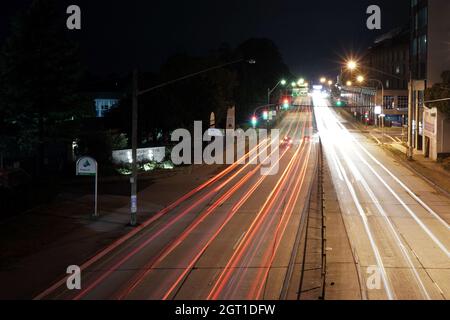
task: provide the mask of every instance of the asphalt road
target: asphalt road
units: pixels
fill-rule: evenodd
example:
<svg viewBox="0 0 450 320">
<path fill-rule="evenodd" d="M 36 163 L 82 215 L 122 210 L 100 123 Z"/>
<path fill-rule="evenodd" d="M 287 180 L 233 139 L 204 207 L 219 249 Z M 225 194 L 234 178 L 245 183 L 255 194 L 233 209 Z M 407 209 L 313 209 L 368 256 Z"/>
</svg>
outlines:
<svg viewBox="0 0 450 320">
<path fill-rule="evenodd" d="M 438 193 L 423 180 L 394 160 L 375 143 L 353 129 L 350 133 L 348 123 L 335 112 L 325 97 L 317 93 L 314 97 L 314 110 L 324 152 L 329 163 L 345 224 L 361 279 L 363 297 L 369 299 L 448 299 L 450 295 L 450 262 L 449 255 L 450 237 L 448 221 L 450 220 L 450 199 Z"/>
<path fill-rule="evenodd" d="M 279 299 L 299 227 L 301 214 L 317 156 L 317 143 L 313 137 L 311 108 L 302 108 L 288 113 L 279 126 L 281 138 L 288 135 L 293 141 L 292 147 L 280 146 L 279 150 L 268 150 L 279 153 L 279 160 L 269 165 L 280 168 L 275 175 L 261 175 L 261 164 L 248 164 L 255 154 L 249 153 L 245 156 L 246 164 L 234 164 L 155 215 L 137 229 L 85 262 L 80 261 L 81 271 L 81 290 L 67 290 L 66 278 L 61 279 L 36 298 L 43 299 Z M 265 150 L 264 144 L 259 144 L 258 153 Z"/>
</svg>

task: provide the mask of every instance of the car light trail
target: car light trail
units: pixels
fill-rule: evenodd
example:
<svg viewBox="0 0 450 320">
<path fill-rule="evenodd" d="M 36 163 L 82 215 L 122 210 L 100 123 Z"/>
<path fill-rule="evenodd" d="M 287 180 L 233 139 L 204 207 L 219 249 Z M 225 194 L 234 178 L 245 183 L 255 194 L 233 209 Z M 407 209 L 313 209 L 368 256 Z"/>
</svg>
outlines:
<svg viewBox="0 0 450 320">
<path fill-rule="evenodd" d="M 99 277 L 91 283 L 83 290 L 77 295 L 75 296 L 74 300 L 79 300 L 87 294 L 92 290 L 115 271 L 128 260 L 139 252 L 150 243 L 162 234 L 168 229 L 194 209 L 211 197 L 215 195 L 219 190 L 219 188 L 215 188 L 204 195 L 198 200 L 193 204 L 186 209 L 182 211 L 182 213 L 178 214 L 154 234 L 121 259 L 111 267 L 104 273 Z M 251 161 L 248 161 L 246 164 L 219 186 L 222 188 L 233 180 L 244 171 L 247 167 L 251 165 Z M 260 150 L 256 155 L 257 156 L 266 150 L 270 145 L 265 143 L 265 147 Z M 219 180 L 214 178 L 209 181 L 214 180 L 214 181 Z M 229 168 L 224 171 L 230 172 Z M 247 155 L 251 153 L 250 151 Z"/>
<path fill-rule="evenodd" d="M 417 202 L 442 225 L 448 230 L 448 224 L 421 199 L 409 189 L 406 185 L 367 150 L 344 126 L 332 113 L 325 101 L 316 101 L 317 105 L 316 111 L 317 117 L 320 123 L 320 132 L 326 145 L 327 149 L 339 163 L 340 168 L 338 174 L 345 173 L 344 169 L 333 150 L 340 143 L 340 150 L 345 161 L 353 174 L 357 169 L 348 155 L 353 153 L 382 184 L 428 236 L 447 257 L 449 257 L 449 253 L 446 247 L 422 221 L 417 215 L 401 198 L 388 183 L 363 156 L 359 151 L 360 150 L 393 179 L 412 198 Z M 431 299 L 431 298 L 424 284 L 398 231 L 385 211 L 373 190 L 364 178 L 356 179 L 362 186 L 383 218 L 401 253 L 401 255 L 406 262 L 420 290 L 422 297 L 426 299 Z M 355 203 L 356 193 L 351 192 Z M 348 176 L 345 181 L 348 186 Z M 346 145 L 349 149 L 343 150 Z"/>
<path fill-rule="evenodd" d="M 299 196 L 303 186 L 305 180 L 306 174 L 307 165 L 302 167 L 302 172 L 296 180 L 296 184 L 294 188 L 294 192 L 290 196 L 288 200 L 288 204 L 285 209 L 283 213 L 283 218 L 287 212 L 284 224 L 280 223 L 277 227 L 275 234 L 273 248 L 271 252 L 268 250 L 262 264 L 268 266 L 261 269 L 260 270 L 254 282 L 254 285 L 248 296 L 249 299 L 258 299 L 261 297 L 263 288 L 267 281 L 271 267 L 275 258 L 275 254 L 277 251 L 280 245 L 286 230 L 288 223 L 292 216 L 294 208 Z M 311 145 L 309 148 L 306 158 L 305 163 L 308 164 L 309 159 L 311 151 Z"/>
<path fill-rule="evenodd" d="M 336 159 L 339 166 L 345 182 L 350 193 L 354 203 L 363 223 L 364 227 L 377 263 L 377 266 L 380 274 L 389 300 L 393 300 L 394 296 L 389 282 L 380 253 L 375 241 L 364 210 L 360 202 L 352 184 L 348 177 L 346 172 L 339 159 Z M 328 110 L 325 100 L 315 97 L 314 105 L 318 106 L 315 108 L 316 114 L 316 119 L 319 130 L 319 134 L 322 134 L 328 130 L 331 130 L 330 127 L 325 128 L 324 123 L 330 125 L 334 122 L 332 118 L 331 120 L 329 114 L 325 114 Z M 339 132 L 331 132 L 335 137 L 339 137 Z M 352 173 L 357 171 L 356 167 L 352 170 Z"/>
<path fill-rule="evenodd" d="M 292 171 L 295 161 L 298 160 L 298 156 L 300 149 L 297 149 L 294 155 L 274 188 L 271 192 L 264 204 L 249 228 L 250 232 L 246 233 L 242 241 L 230 259 L 208 296 L 207 299 L 217 299 L 225 285 L 231 276 L 233 269 L 242 256 L 256 232 L 259 228 L 264 218 L 268 213 L 274 204 L 274 200 L 282 190 L 281 185 L 285 183 L 287 174 Z"/>
<path fill-rule="evenodd" d="M 431 231 L 418 217 L 414 212 L 398 195 L 387 183 L 366 160 L 355 150 L 359 158 L 369 169 L 377 178 L 389 191 L 416 222 L 424 231 L 445 254 L 450 257 L 449 251 L 445 246 Z M 366 150 L 360 143 L 356 141 L 342 125 L 338 121 L 337 123 L 341 128 L 341 129 L 352 141 L 356 145 L 362 150 L 376 163 L 381 167 L 397 182 L 417 201 L 428 211 L 444 225 L 448 229 L 448 224 L 440 217 L 419 198 L 405 185 L 383 165 Z"/>
<path fill-rule="evenodd" d="M 204 246 L 191 261 L 188 266 L 172 285 L 168 291 L 164 294 L 163 299 L 164 300 L 168 299 L 190 271 L 191 271 L 194 266 L 206 250 L 210 245 L 217 237 L 223 229 L 233 217 L 234 215 L 239 209 L 248 199 L 256 190 L 266 177 L 267 176 L 262 176 L 258 181 L 251 189 L 247 191 L 241 199 L 231 210 L 227 215 L 227 219 L 220 227 Z M 244 238 L 247 233 L 244 233 L 241 237 L 237 245 L 238 246 L 242 243 Z M 298 123 L 295 130 L 296 132 L 298 129 L 299 123 Z M 287 150 L 283 154 L 283 158 L 287 151 Z M 303 148 L 303 146 L 299 149 Z M 304 133 L 304 127 L 303 130 Z"/>
<path fill-rule="evenodd" d="M 175 239 L 163 249 L 160 255 L 153 259 L 148 265 L 144 267 L 144 272 L 140 274 L 132 281 L 131 284 L 124 293 L 119 294 L 119 299 L 122 299 L 135 289 L 144 278 L 151 272 L 152 268 L 166 258 L 171 253 L 190 235 L 192 231 L 196 229 L 209 215 L 234 194 L 252 177 L 257 173 L 261 166 L 261 164 L 259 164 L 243 178 L 216 201 L 186 229 Z M 281 155 L 280 160 L 286 154 L 287 150 Z M 279 151 L 277 150 L 273 150 L 272 153 Z M 271 156 L 270 154 L 267 159 Z"/>
</svg>

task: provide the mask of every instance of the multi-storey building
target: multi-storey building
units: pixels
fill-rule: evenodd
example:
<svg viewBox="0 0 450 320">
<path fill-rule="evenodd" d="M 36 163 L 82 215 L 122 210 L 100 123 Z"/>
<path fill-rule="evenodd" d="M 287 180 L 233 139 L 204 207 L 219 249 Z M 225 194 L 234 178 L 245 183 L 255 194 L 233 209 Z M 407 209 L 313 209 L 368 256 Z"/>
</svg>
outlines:
<svg viewBox="0 0 450 320">
<path fill-rule="evenodd" d="M 408 83 L 410 31 L 408 27 L 399 27 L 377 38 L 367 52 L 362 63 L 367 81 L 372 86 L 378 88 L 377 92 L 376 105 L 382 105 L 387 120 L 401 124 L 405 124 L 408 107 Z"/>
<path fill-rule="evenodd" d="M 411 27 L 410 38 L 410 70 L 409 93 L 410 102 L 409 109 L 409 128 L 408 132 L 409 156 L 414 152 L 422 153 L 435 159 L 441 154 L 450 153 L 450 143 L 445 142 L 450 138 L 450 124 L 448 119 L 444 119 L 444 115 L 436 110 L 425 107 L 425 89 L 431 87 L 435 84 L 441 82 L 441 75 L 443 71 L 450 70 L 450 19 L 448 15 L 450 11 L 450 0 L 411 0 L 411 12 L 410 23 Z M 426 122 L 424 124 L 424 113 Z"/>
</svg>

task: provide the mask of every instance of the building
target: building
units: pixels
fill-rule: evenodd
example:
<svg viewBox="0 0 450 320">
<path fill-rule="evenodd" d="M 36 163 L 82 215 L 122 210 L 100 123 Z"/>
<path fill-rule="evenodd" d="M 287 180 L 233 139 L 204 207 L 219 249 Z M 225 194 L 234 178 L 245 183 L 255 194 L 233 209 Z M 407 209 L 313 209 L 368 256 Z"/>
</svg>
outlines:
<svg viewBox="0 0 450 320">
<path fill-rule="evenodd" d="M 425 107 L 425 89 L 431 87 L 435 84 L 441 82 L 441 75 L 443 71 L 450 70 L 450 20 L 448 16 L 450 9 L 450 0 L 411 0 L 411 9 L 410 56 L 410 69 L 409 94 L 410 100 L 408 133 L 409 157 L 415 153 L 422 154 L 436 160 L 440 154 L 450 153 L 450 144 L 446 142 L 450 137 L 447 133 L 445 115 L 435 110 Z M 424 131 L 424 120 L 427 120 L 426 129 Z"/>
<path fill-rule="evenodd" d="M 95 110 L 96 116 L 97 118 L 101 118 L 105 116 L 107 112 L 108 112 L 112 109 L 118 106 L 119 102 L 120 102 L 121 94 L 116 93 L 112 92 L 100 92 L 98 93 L 94 93 L 93 95 L 93 99 L 95 103 Z"/>
<path fill-rule="evenodd" d="M 383 111 L 386 116 L 386 120 L 401 125 L 406 124 L 406 120 L 408 108 L 408 84 L 410 41 L 410 32 L 409 27 L 399 27 L 377 38 L 367 52 L 363 59 L 364 73 L 367 83 L 377 88 L 376 100 L 375 104 L 379 106 L 383 105 Z"/>
</svg>

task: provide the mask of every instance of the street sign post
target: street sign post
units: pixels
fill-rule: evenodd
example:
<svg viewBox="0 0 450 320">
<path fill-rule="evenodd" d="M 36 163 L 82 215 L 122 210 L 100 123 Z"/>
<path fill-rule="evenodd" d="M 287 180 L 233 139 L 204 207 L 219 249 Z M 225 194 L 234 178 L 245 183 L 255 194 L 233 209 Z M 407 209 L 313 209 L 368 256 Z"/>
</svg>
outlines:
<svg viewBox="0 0 450 320">
<path fill-rule="evenodd" d="M 94 196 L 95 200 L 94 217 L 98 217 L 98 165 L 96 160 L 90 157 L 82 157 L 77 161 L 76 166 L 76 175 L 79 176 L 94 176 L 95 178 L 95 192 Z"/>
</svg>

